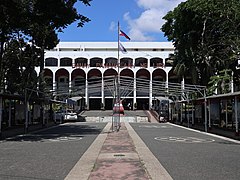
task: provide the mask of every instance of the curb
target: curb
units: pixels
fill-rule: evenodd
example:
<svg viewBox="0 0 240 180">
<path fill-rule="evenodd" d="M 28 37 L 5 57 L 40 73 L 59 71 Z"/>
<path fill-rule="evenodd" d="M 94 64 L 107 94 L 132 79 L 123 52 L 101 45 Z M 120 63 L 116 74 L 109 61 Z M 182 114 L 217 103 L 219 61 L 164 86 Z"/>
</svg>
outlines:
<svg viewBox="0 0 240 180">
<path fill-rule="evenodd" d="M 172 180 L 172 178 L 169 174 L 149 149 L 141 139 L 130 125 L 129 123 L 125 123 L 126 129 L 127 127 L 128 132 L 132 139 L 136 148 L 136 150 L 140 158 L 143 162 L 148 173 L 152 179 L 153 180 Z"/>
<path fill-rule="evenodd" d="M 97 158 L 98 157 L 103 144 L 107 137 L 109 131 L 112 125 L 111 123 L 108 123 L 102 131 L 97 137 L 91 145 L 79 160 L 75 165 L 73 168 L 65 178 L 65 180 L 80 180 L 78 179 L 84 180 L 88 180 Z"/>
</svg>

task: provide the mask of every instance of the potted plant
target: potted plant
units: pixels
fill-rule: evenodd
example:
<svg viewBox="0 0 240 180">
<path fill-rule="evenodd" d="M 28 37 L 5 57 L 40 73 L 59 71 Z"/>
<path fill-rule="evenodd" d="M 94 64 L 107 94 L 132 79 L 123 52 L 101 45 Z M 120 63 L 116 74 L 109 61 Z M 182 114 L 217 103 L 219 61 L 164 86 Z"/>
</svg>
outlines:
<svg viewBox="0 0 240 180">
<path fill-rule="evenodd" d="M 138 109 L 137 108 L 137 103 L 134 103 L 134 110 Z"/>
<path fill-rule="evenodd" d="M 101 110 L 105 110 L 105 107 L 103 103 L 101 103 Z"/>
<path fill-rule="evenodd" d="M 87 110 L 89 110 L 86 108 L 88 108 L 87 104 L 86 102 L 84 109 Z"/>
</svg>

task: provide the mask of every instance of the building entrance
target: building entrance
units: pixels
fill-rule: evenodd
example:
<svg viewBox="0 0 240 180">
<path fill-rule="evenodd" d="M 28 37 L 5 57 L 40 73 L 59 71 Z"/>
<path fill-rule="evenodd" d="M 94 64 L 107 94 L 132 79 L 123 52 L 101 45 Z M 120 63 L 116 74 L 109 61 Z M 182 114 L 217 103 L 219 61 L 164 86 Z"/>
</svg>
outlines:
<svg viewBox="0 0 240 180">
<path fill-rule="evenodd" d="M 94 110 L 100 110 L 101 108 L 101 100 L 99 97 L 98 99 L 96 98 L 94 99 L 89 99 L 89 109 Z"/>
<path fill-rule="evenodd" d="M 147 98 L 144 99 L 144 98 L 140 99 L 137 99 L 137 109 L 141 110 L 145 110 L 146 108 L 148 111 L 149 105 L 149 99 Z"/>
<path fill-rule="evenodd" d="M 113 108 L 113 98 L 107 98 L 109 99 L 105 99 L 105 110 L 112 110 Z"/>
</svg>

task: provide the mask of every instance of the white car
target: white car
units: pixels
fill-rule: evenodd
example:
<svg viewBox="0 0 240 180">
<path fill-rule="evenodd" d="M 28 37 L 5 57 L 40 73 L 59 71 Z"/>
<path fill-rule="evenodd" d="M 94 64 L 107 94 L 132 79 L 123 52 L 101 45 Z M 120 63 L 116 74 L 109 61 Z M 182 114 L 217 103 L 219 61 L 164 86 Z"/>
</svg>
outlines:
<svg viewBox="0 0 240 180">
<path fill-rule="evenodd" d="M 65 116 L 64 120 L 67 121 L 77 121 L 78 119 L 77 113 L 76 113 L 72 111 L 67 111 L 65 115 Z"/>
</svg>

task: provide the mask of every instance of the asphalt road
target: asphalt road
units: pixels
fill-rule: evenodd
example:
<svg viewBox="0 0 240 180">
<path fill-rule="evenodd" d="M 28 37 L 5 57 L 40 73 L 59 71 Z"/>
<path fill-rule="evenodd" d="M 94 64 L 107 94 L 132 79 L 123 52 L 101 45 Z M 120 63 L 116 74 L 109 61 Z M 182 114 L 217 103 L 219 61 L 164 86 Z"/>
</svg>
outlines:
<svg viewBox="0 0 240 180">
<path fill-rule="evenodd" d="M 40 179 L 49 180 L 60 180 L 65 178 L 70 171 L 106 125 L 106 123 L 67 123 L 32 134 L 23 136 L 19 136 L 9 139 L 0 142 L 0 179 L 4 180 L 8 179 L 13 180 L 17 179 L 18 180 L 42 180 Z"/>
<path fill-rule="evenodd" d="M 171 175 L 174 180 L 217 180 L 221 179 L 232 180 L 236 180 L 240 179 L 240 144 L 221 139 L 200 133 L 191 131 L 168 124 L 131 123 L 131 125 L 140 137 L 167 171 Z"/>
</svg>

